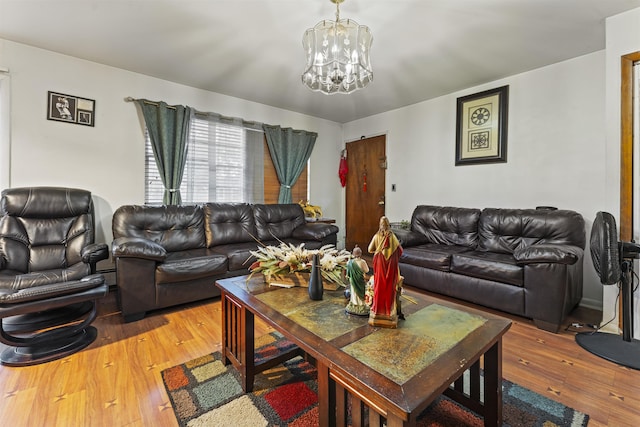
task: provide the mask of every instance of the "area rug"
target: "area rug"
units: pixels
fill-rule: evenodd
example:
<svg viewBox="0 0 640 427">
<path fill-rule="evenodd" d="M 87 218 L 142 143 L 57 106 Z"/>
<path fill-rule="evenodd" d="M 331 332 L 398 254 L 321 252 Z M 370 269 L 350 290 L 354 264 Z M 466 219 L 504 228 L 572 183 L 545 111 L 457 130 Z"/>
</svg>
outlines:
<svg viewBox="0 0 640 427">
<path fill-rule="evenodd" d="M 223 366 L 220 352 L 216 352 L 162 371 L 163 381 L 179 424 L 186 427 L 215 426 L 257 427 L 262 426 L 288 426 L 292 427 L 313 426 L 318 424 L 316 370 L 300 356 L 258 375 L 255 380 L 253 393 L 243 393 L 237 370 L 231 366 Z M 537 426 L 543 427 L 563 426 L 570 427 L 587 426 L 589 416 L 513 383 L 503 379 L 503 426 L 522 427 Z M 449 427 L 483 426 L 483 421 L 481 417 L 446 397 L 440 397 L 427 408 L 418 418 L 418 426 Z M 291 348 L 293 344 L 276 332 L 259 338 L 256 342 L 256 362 Z"/>
</svg>

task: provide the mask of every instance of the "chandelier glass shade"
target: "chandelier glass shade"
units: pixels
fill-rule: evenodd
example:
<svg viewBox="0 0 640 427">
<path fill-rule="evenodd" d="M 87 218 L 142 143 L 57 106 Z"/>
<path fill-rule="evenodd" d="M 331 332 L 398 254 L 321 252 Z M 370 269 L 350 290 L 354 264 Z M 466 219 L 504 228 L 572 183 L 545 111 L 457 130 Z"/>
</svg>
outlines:
<svg viewBox="0 0 640 427">
<path fill-rule="evenodd" d="M 312 90 L 327 94 L 342 93 L 349 93 L 367 86 L 373 79 L 373 75 L 370 60 L 370 49 L 373 39 L 369 28 L 350 19 L 340 19 L 339 12 L 339 4 L 345 0 L 329 0 L 336 4 L 336 21 L 323 20 L 314 27 L 307 30 L 303 36 L 303 46 L 307 58 L 305 70 L 302 76 L 302 83 Z"/>
</svg>

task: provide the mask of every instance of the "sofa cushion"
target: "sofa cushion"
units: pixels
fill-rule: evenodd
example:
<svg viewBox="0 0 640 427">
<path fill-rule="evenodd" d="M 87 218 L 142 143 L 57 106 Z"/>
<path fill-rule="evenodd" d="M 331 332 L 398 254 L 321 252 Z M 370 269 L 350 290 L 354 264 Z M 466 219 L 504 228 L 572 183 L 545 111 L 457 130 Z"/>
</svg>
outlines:
<svg viewBox="0 0 640 427">
<path fill-rule="evenodd" d="M 516 264 L 516 261 L 512 255 L 479 251 L 472 251 L 464 253 L 451 255 L 451 272 L 468 276 L 510 284 L 522 287 L 524 284 L 524 267 Z"/>
<path fill-rule="evenodd" d="M 301 206 L 297 204 L 256 204 L 251 206 L 254 213 L 257 229 L 258 237 L 262 242 L 277 239 L 282 240 L 291 237 L 294 229 L 307 223 Z"/>
<path fill-rule="evenodd" d="M 226 256 L 204 248 L 202 249 L 188 250 L 168 253 L 165 261 L 157 266 L 155 276 L 155 280 L 156 284 L 180 282 L 190 281 L 194 279 L 226 273 L 228 264 Z M 212 280 L 212 286 L 215 286 Z"/>
<path fill-rule="evenodd" d="M 428 241 L 427 237 L 424 234 L 405 229 L 393 229 L 394 234 L 395 234 L 404 250 L 409 247 L 418 246 L 427 243 Z"/>
<path fill-rule="evenodd" d="M 567 210 L 519 209 L 503 209 L 487 208 L 482 211 L 478 227 L 479 233 L 479 249 L 494 252 L 506 254 L 512 254 L 517 250 L 536 244 L 556 244 L 577 246 L 584 249 L 586 240 L 585 236 L 584 219 L 579 213 Z"/>
<path fill-rule="evenodd" d="M 399 262 L 403 263 L 446 272 L 450 270 L 451 255 L 466 252 L 472 249 L 462 246 L 431 244 L 425 244 L 414 247 L 404 248 Z"/>
<path fill-rule="evenodd" d="M 338 227 L 332 224 L 316 223 L 312 223 L 296 227 L 292 232 L 290 237 L 302 241 L 321 241 L 330 236 L 339 232 Z"/>
<path fill-rule="evenodd" d="M 112 229 L 114 239 L 121 237 L 138 237 L 150 240 L 161 245 L 168 252 L 172 252 L 205 247 L 204 217 L 202 209 L 199 205 L 165 206 L 124 205 L 117 209 L 114 213 L 112 221 Z"/>
<path fill-rule="evenodd" d="M 231 271 L 241 270 L 242 269 L 247 270 L 247 275 L 250 265 L 257 259 L 249 252 L 258 250 L 258 243 L 254 242 L 249 242 L 245 243 L 239 243 L 216 246 L 210 249 L 216 253 L 224 255 L 228 260 L 228 270 Z"/>
<path fill-rule="evenodd" d="M 237 243 L 243 243 L 247 242 L 256 243 L 257 233 L 253 212 L 250 205 L 245 203 L 205 203 L 203 207 L 205 222 L 206 243 L 207 247 Z"/>
<path fill-rule="evenodd" d="M 464 246 L 475 249 L 477 245 L 478 235 L 478 222 L 480 215 L 480 209 L 421 205 L 415 208 L 412 215 L 411 226 L 411 231 L 420 233 L 426 236 L 427 240 L 431 243 Z"/>
</svg>

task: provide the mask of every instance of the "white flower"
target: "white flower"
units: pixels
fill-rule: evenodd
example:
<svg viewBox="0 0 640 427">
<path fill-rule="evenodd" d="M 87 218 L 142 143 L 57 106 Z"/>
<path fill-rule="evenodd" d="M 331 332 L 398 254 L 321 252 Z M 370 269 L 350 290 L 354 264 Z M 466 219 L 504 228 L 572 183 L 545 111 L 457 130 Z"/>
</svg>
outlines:
<svg viewBox="0 0 640 427">
<path fill-rule="evenodd" d="M 320 264 L 321 268 L 325 270 L 330 271 L 336 268 L 338 264 L 336 257 L 331 254 L 325 253 L 320 260 Z"/>
<path fill-rule="evenodd" d="M 330 281 L 345 285 L 344 273 L 346 269 L 346 265 L 352 255 L 346 250 L 338 250 L 332 245 L 326 245 L 316 250 L 309 250 L 304 248 L 304 244 L 297 245 L 282 243 L 278 246 L 264 246 L 250 252 L 258 260 L 250 266 L 251 275 L 260 272 L 269 280 L 272 276 L 285 275 L 294 271 L 301 272 L 310 272 L 312 268 L 313 255 L 318 254 L 320 261 L 320 266 L 324 277 Z"/>
</svg>

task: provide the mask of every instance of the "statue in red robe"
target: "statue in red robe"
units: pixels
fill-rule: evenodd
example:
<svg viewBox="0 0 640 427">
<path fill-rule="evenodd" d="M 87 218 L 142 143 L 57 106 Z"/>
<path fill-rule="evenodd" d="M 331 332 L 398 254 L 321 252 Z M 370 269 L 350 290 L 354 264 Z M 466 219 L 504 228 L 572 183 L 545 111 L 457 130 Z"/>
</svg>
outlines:
<svg viewBox="0 0 640 427">
<path fill-rule="evenodd" d="M 369 325 L 391 328 L 396 328 L 398 319 L 397 294 L 400 290 L 401 278 L 399 271 L 399 259 L 403 251 L 398 239 L 391 230 L 389 220 L 384 215 L 380 220 L 378 232 L 373 237 L 367 250 L 373 254 L 373 261 L 374 293 L 369 320 Z"/>
</svg>

